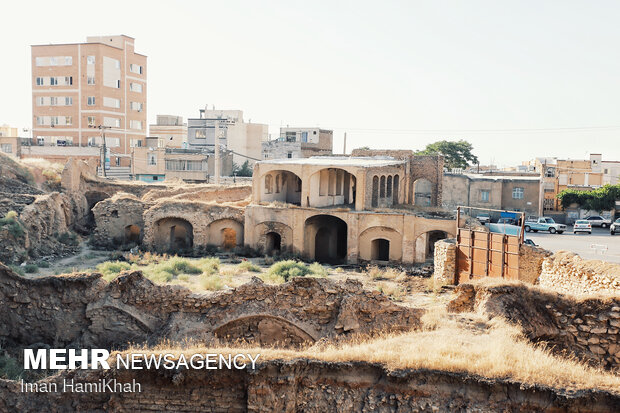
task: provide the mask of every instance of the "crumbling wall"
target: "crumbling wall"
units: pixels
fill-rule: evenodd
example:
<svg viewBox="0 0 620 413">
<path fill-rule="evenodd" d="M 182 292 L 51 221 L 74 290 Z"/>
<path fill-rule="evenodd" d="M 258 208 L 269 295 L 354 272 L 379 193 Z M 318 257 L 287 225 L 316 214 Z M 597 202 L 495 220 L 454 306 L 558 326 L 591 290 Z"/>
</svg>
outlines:
<svg viewBox="0 0 620 413">
<path fill-rule="evenodd" d="M 540 278 L 540 285 L 561 291 L 579 294 L 585 293 L 594 294 L 599 293 L 620 294 L 620 264 L 613 263 L 596 260 L 587 260 L 573 253 L 564 251 L 560 251 L 546 258 L 543 263 Z"/>
<path fill-rule="evenodd" d="M 377 291 L 366 291 L 357 280 L 338 283 L 324 279 L 298 278 L 278 286 L 265 284 L 258 278 L 236 289 L 214 293 L 193 293 L 185 287 L 154 284 L 139 272 L 126 273 L 107 283 L 100 278 L 101 274 L 66 276 L 54 276 L 27 280 L 0 264 L 0 341 L 23 347 L 39 343 L 52 346 L 123 347 L 130 341 L 158 343 L 164 339 L 180 342 L 188 338 L 208 342 L 217 336 L 233 341 L 241 339 L 263 343 L 278 341 L 299 345 L 299 340 L 346 337 L 353 333 L 368 334 L 381 331 L 403 331 L 418 328 L 422 310 L 398 306 Z M 247 334 L 248 330 L 253 332 L 250 338 Z"/>
<path fill-rule="evenodd" d="M 456 297 L 448 306 L 449 310 L 455 312 L 481 310 L 493 316 L 500 316 L 520 326 L 528 338 L 535 342 L 546 342 L 554 352 L 572 354 L 581 359 L 611 369 L 617 369 L 620 365 L 620 295 L 613 298 L 591 298 L 578 300 L 532 287 L 516 284 L 490 286 L 482 284 L 461 284 L 456 289 Z"/>
<path fill-rule="evenodd" d="M 97 203 L 93 209 L 93 213 L 96 225 L 93 234 L 92 244 L 110 248 L 118 247 L 119 245 L 133 243 L 139 244 L 142 240 L 144 229 L 144 222 L 143 217 L 144 211 L 153 204 L 144 202 L 132 195 L 126 194 L 118 194 L 113 197 Z M 132 226 L 139 230 L 137 240 L 133 239 Z"/>
<path fill-rule="evenodd" d="M 256 370 L 155 370 L 65 371 L 43 382 L 58 383 L 58 389 L 62 388 L 63 382 L 96 382 L 102 379 L 115 379 L 122 383 L 130 383 L 134 380 L 141 385 L 141 392 L 36 393 L 22 392 L 18 381 L 0 380 L 0 411 L 38 412 L 46 411 L 217 412 L 394 412 L 407 413 L 411 412 L 498 411 L 533 411 L 599 413 L 616 412 L 620 403 L 618 394 L 595 390 L 581 391 L 576 393 L 504 380 L 491 380 L 459 373 L 422 370 L 389 370 L 382 365 L 363 362 L 339 363 L 303 360 L 289 361 L 266 361 L 258 363 Z"/>
<path fill-rule="evenodd" d="M 447 285 L 456 283 L 456 239 L 446 239 L 435 242 L 434 259 L 434 269 L 433 278 L 438 285 Z"/>
</svg>

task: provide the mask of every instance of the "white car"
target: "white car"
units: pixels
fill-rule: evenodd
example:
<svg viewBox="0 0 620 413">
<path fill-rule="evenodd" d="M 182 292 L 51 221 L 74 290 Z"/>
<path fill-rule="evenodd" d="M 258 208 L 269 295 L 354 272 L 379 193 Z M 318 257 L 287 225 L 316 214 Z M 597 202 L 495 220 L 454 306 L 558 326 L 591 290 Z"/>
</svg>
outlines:
<svg viewBox="0 0 620 413">
<path fill-rule="evenodd" d="M 612 221 L 601 216 L 591 216 L 584 219 L 589 221 L 592 227 L 597 227 L 606 228 L 610 226 Z"/>
<path fill-rule="evenodd" d="M 589 234 L 593 233 L 592 232 L 592 226 L 589 220 L 577 220 L 574 225 L 573 228 L 573 233 L 575 234 L 578 232 L 586 232 Z"/>
</svg>

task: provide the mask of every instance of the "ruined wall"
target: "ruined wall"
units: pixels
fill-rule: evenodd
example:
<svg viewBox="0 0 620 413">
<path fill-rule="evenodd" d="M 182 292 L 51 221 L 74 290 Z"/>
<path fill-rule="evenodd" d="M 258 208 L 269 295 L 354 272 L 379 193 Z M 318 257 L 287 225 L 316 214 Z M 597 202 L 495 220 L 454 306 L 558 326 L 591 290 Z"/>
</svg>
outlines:
<svg viewBox="0 0 620 413">
<path fill-rule="evenodd" d="M 546 258 L 543 263 L 540 278 L 540 285 L 565 292 L 595 294 L 597 293 L 620 294 L 620 264 L 613 263 L 596 260 L 589 260 L 581 258 L 579 255 L 564 251 L 560 251 Z"/>
<path fill-rule="evenodd" d="M 418 327 L 422 310 L 398 306 L 377 291 L 366 291 L 357 280 L 338 283 L 324 279 L 298 278 L 278 286 L 265 284 L 258 278 L 235 289 L 214 293 L 194 293 L 180 286 L 156 285 L 137 272 L 125 273 L 107 284 L 99 274 L 67 276 L 54 276 L 29 279 L 21 277 L 0 263 L 0 341 L 15 347 L 23 347 L 35 345 L 93 347 L 124 347 L 129 341 L 156 344 L 165 339 L 178 342 L 191 338 L 207 343 L 217 336 L 232 341 L 239 339 L 264 344 L 287 343 L 293 346 L 305 341 L 314 341 L 324 338 L 348 337 L 352 332 L 366 334 L 382 331 L 404 331 Z"/>
<path fill-rule="evenodd" d="M 187 412 L 396 412 L 517 411 L 533 411 L 599 413 L 616 412 L 620 401 L 618 394 L 592 390 L 575 393 L 503 380 L 490 380 L 464 374 L 423 370 L 389 370 L 382 365 L 362 362 L 342 363 L 302 360 L 287 361 L 267 361 L 259 363 L 256 370 L 184 370 L 180 371 L 154 370 L 65 371 L 45 381 L 62 384 L 63 379 L 79 382 L 94 382 L 103 378 L 115 378 L 122 383 L 131 383 L 134 379 L 142 385 L 142 393 L 21 393 L 19 381 L 0 380 L 0 411 L 36 412 L 49 411 L 121 411 L 144 412 L 164 411 Z"/>
<path fill-rule="evenodd" d="M 433 277 L 436 284 L 441 285 L 456 284 L 456 239 L 444 239 L 435 243 L 434 258 L 434 270 Z"/>
<path fill-rule="evenodd" d="M 110 248 L 115 248 L 122 244 L 137 243 L 141 243 L 144 229 L 143 213 L 153 204 L 144 202 L 129 194 L 119 194 L 98 203 L 93 207 L 93 213 L 96 225 L 93 235 L 93 244 Z M 133 238 L 135 234 L 132 231 L 134 225 L 138 229 L 137 240 Z"/>
<path fill-rule="evenodd" d="M 449 310 L 457 312 L 480 310 L 494 316 L 500 316 L 520 326 L 528 338 L 535 342 L 546 342 L 554 352 L 574 354 L 578 358 L 609 369 L 619 369 L 620 363 L 620 296 L 613 298 L 600 298 L 576 299 L 528 286 L 515 284 L 495 286 L 486 286 L 482 284 L 461 284 L 456 289 L 457 296 L 449 305 Z"/>
</svg>

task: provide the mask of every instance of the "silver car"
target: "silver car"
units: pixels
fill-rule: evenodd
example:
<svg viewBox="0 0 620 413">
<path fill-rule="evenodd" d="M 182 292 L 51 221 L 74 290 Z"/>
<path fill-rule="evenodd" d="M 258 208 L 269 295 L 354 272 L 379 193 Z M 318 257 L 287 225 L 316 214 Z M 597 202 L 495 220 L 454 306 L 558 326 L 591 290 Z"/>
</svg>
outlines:
<svg viewBox="0 0 620 413">
<path fill-rule="evenodd" d="M 617 233 L 620 233 L 620 218 L 617 218 L 610 227 L 610 234 L 613 235 Z"/>
<path fill-rule="evenodd" d="M 606 228 L 610 226 L 612 221 L 601 216 L 591 216 L 584 219 L 589 221 L 592 227 L 597 227 Z"/>
</svg>

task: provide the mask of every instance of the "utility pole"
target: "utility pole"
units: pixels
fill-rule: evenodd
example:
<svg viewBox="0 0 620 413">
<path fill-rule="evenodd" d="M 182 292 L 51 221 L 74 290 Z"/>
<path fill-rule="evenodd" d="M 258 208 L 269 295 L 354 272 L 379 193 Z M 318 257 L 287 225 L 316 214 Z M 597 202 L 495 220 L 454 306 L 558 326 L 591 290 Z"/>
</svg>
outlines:
<svg viewBox="0 0 620 413">
<path fill-rule="evenodd" d="M 219 119 L 215 119 L 215 137 L 214 141 L 215 145 L 214 144 L 215 157 L 214 168 L 215 184 L 220 185 L 220 161 L 219 138 Z"/>
<path fill-rule="evenodd" d="M 99 125 L 97 126 L 93 125 L 89 125 L 89 128 L 97 128 L 101 130 L 102 143 L 100 147 L 101 149 L 101 158 L 102 176 L 107 178 L 105 166 L 106 168 L 106 156 L 107 152 L 105 136 L 105 129 L 110 129 L 113 127 L 103 125 Z"/>
<path fill-rule="evenodd" d="M 344 140 L 343 151 L 343 155 L 346 155 L 346 150 L 347 138 L 347 134 L 348 133 L 344 132 Z"/>
</svg>

